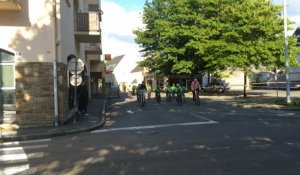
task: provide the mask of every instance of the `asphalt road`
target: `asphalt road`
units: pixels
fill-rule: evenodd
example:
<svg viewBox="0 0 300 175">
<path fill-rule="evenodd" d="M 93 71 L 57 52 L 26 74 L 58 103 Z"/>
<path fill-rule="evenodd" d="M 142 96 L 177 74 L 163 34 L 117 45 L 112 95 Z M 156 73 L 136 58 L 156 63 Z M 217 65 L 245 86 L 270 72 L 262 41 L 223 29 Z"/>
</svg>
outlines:
<svg viewBox="0 0 300 175">
<path fill-rule="evenodd" d="M 11 174 L 18 172 L 25 174 L 54 175 L 78 175 L 160 175 L 282 175 L 300 175 L 300 112 L 258 109 L 248 109 L 236 108 L 225 104 L 205 101 L 199 106 L 194 106 L 189 98 L 183 106 L 163 100 L 160 105 L 153 100 L 148 101 L 145 107 L 139 106 L 135 98 L 123 100 L 115 99 L 110 101 L 108 111 L 108 118 L 106 126 L 98 130 L 83 134 L 33 141 L 8 143 L 0 146 L 1 155 L 0 160 L 0 169 L 3 174 Z"/>
</svg>

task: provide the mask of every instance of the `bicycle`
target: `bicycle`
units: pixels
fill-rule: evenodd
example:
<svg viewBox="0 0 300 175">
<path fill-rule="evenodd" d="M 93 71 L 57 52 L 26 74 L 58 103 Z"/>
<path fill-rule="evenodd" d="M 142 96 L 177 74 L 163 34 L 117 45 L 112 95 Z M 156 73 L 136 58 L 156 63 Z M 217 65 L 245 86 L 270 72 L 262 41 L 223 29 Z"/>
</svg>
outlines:
<svg viewBox="0 0 300 175">
<path fill-rule="evenodd" d="M 140 100 L 140 91 L 137 91 L 136 95 L 137 97 L 137 101 L 139 104 Z"/>
<path fill-rule="evenodd" d="M 151 91 L 147 91 L 147 99 L 150 100 L 151 96 Z"/>
<path fill-rule="evenodd" d="M 156 92 L 155 91 L 156 95 L 155 98 L 156 96 L 156 100 L 159 104 L 161 101 L 161 97 L 160 92 Z"/>
<path fill-rule="evenodd" d="M 195 90 L 194 89 L 193 96 L 193 100 L 195 105 L 200 105 L 199 91 Z"/>
<path fill-rule="evenodd" d="M 172 102 L 172 99 L 171 92 L 167 91 L 166 94 L 166 98 L 168 102 Z"/>
<path fill-rule="evenodd" d="M 177 95 L 176 100 L 178 105 L 183 105 L 185 101 L 184 99 L 184 95 L 183 92 L 177 92 Z"/>
<path fill-rule="evenodd" d="M 141 90 L 140 94 L 140 98 L 139 101 L 140 99 L 140 104 L 142 107 L 145 106 L 146 101 L 145 98 L 145 92 L 146 94 L 145 90 Z"/>
</svg>

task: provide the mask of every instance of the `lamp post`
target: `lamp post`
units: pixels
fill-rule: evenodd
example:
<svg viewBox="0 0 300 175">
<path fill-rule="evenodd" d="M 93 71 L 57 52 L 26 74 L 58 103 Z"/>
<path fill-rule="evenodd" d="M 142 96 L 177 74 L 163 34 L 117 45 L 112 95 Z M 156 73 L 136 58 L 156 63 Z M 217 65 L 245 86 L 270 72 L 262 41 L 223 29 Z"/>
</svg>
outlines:
<svg viewBox="0 0 300 175">
<path fill-rule="evenodd" d="M 289 103 L 291 102 L 290 95 L 290 85 L 289 68 L 289 63 L 288 48 L 288 44 L 287 27 L 287 15 L 286 4 L 286 0 L 283 0 L 284 8 L 284 13 L 283 11 L 284 19 L 284 31 L 285 47 L 285 63 L 286 79 L 286 102 Z"/>
</svg>

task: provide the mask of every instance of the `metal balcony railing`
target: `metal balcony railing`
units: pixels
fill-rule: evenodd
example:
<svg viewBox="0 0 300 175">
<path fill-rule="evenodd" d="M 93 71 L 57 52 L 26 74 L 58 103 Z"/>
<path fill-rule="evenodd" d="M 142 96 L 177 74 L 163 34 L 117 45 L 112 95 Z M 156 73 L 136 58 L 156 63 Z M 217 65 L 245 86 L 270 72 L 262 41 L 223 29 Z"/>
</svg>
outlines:
<svg viewBox="0 0 300 175">
<path fill-rule="evenodd" d="M 0 0 L 0 10 L 4 10 L 15 11 L 19 11 L 21 10 L 21 6 L 19 0 Z"/>
<path fill-rule="evenodd" d="M 75 16 L 75 31 L 93 32 L 100 32 L 100 26 L 99 17 L 100 13 L 96 12 L 86 12 L 82 13 L 76 13 Z"/>
</svg>

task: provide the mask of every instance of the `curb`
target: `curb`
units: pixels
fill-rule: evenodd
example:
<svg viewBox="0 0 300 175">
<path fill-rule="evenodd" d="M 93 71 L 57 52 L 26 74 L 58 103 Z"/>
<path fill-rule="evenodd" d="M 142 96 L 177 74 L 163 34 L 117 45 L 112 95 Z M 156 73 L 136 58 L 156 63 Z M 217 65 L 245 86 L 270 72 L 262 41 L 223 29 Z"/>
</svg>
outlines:
<svg viewBox="0 0 300 175">
<path fill-rule="evenodd" d="M 277 105 L 262 105 L 256 104 L 258 105 L 246 104 L 232 104 L 232 106 L 237 107 L 239 107 L 249 109 L 253 108 L 256 109 L 254 108 L 261 109 L 266 109 L 279 110 L 294 111 L 300 111 L 300 108 L 294 107 L 289 107 Z"/>
<path fill-rule="evenodd" d="M 102 111 L 101 110 L 102 117 L 100 122 L 94 126 L 77 129 L 66 131 L 61 131 L 48 133 L 36 134 L 25 135 L 17 136 L 11 136 L 0 138 L 0 143 L 12 141 L 20 141 L 36 139 L 42 139 L 52 137 L 57 137 L 67 135 L 72 135 L 84 132 L 92 131 L 104 126 L 104 125 L 106 121 L 106 108 L 107 98 L 105 98 Z"/>
</svg>

